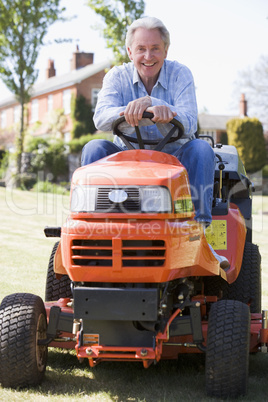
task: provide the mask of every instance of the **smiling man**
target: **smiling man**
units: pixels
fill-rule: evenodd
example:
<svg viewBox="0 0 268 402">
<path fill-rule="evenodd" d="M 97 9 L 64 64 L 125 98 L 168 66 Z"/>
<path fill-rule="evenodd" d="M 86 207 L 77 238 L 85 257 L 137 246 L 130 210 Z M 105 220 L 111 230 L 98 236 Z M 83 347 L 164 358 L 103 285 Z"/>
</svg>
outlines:
<svg viewBox="0 0 268 402">
<path fill-rule="evenodd" d="M 134 126 L 138 125 L 145 110 L 154 114 L 153 121 L 157 124 L 139 127 L 143 139 L 162 140 L 164 134 L 170 130 L 170 121 L 175 117 L 184 127 L 184 134 L 179 140 L 166 144 L 162 151 L 176 156 L 187 170 L 196 212 L 195 219 L 206 227 L 211 223 L 212 218 L 211 214 L 213 193 L 215 158 L 214 152 L 207 142 L 195 138 L 197 127 L 197 110 L 194 81 L 190 70 L 179 62 L 166 59 L 170 42 L 170 35 L 163 23 L 159 19 L 152 17 L 146 17 L 134 21 L 128 29 L 126 40 L 126 47 L 131 62 L 118 66 L 113 67 L 105 76 L 102 89 L 99 94 L 94 117 L 94 121 L 97 128 L 104 131 L 111 130 L 113 121 L 123 114 L 132 131 L 131 135 L 136 136 Z M 119 137 L 115 137 L 114 143 L 103 140 L 92 140 L 84 148 L 82 154 L 82 165 L 86 165 L 111 154 L 126 150 L 126 146 Z M 225 257 L 218 256 L 214 251 L 216 257 L 225 269 L 229 264 Z M 150 150 L 150 144 L 144 147 Z M 166 130 L 162 128 L 166 126 Z"/>
</svg>

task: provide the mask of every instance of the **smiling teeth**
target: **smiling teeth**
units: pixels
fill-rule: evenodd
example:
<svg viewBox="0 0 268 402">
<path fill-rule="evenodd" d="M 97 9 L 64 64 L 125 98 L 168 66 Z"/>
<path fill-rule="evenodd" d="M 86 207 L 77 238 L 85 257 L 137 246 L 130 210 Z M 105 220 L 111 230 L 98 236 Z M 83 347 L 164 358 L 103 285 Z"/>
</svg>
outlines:
<svg viewBox="0 0 268 402">
<path fill-rule="evenodd" d="M 156 63 L 149 64 L 144 63 L 145 66 L 152 66 Z"/>
</svg>

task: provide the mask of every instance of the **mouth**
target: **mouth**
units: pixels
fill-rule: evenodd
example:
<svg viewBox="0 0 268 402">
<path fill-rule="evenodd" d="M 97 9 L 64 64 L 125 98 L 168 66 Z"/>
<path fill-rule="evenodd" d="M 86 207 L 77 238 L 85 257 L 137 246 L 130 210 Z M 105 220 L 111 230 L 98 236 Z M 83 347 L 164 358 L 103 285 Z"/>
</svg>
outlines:
<svg viewBox="0 0 268 402">
<path fill-rule="evenodd" d="M 146 67 L 152 67 L 157 63 L 142 63 L 142 65 L 144 65 Z"/>
</svg>

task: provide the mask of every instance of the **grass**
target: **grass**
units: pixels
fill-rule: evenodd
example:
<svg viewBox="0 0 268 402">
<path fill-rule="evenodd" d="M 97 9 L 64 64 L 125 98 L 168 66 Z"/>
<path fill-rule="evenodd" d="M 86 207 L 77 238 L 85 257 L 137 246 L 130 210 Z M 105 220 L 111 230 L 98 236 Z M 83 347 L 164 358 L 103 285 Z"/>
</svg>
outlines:
<svg viewBox="0 0 268 402">
<path fill-rule="evenodd" d="M 125 363 L 105 362 L 91 370 L 87 362 L 80 364 L 77 359 L 74 352 L 56 349 L 49 349 L 49 357 L 47 370 L 44 382 L 36 389 L 14 390 L 0 388 L 0 401 L 50 401 L 54 402 L 63 401 L 133 401 L 137 402 L 150 401 L 213 401 L 214 399 L 205 396 L 205 380 L 204 355 L 181 356 L 178 361 L 163 361 L 147 370 L 143 369 L 141 363 Z M 47 264 L 55 239 L 46 239 L 42 231 L 45 226 L 61 226 L 68 214 L 69 198 L 63 195 L 16 191 L 11 191 L 0 188 L 1 229 L 0 234 L 1 249 L 0 256 L 0 275 L 1 279 L 0 300 L 8 294 L 16 292 L 32 292 L 44 298 Z M 268 226 L 268 197 L 254 197 L 254 227 L 253 238 L 255 243 L 259 245 L 262 256 L 263 278 L 263 307 L 268 308 L 268 250 L 267 246 Z M 268 356 L 258 354 L 250 357 L 250 367 L 249 390 L 248 395 L 239 400 L 248 401 L 267 401 L 267 372 Z"/>
</svg>

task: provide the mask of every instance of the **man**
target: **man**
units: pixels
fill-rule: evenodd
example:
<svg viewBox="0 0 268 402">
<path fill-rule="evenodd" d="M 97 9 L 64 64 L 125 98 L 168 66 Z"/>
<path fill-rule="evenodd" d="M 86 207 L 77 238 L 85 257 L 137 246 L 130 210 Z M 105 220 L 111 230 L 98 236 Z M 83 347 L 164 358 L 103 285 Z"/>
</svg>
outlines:
<svg viewBox="0 0 268 402">
<path fill-rule="evenodd" d="M 128 30 L 126 38 L 126 47 L 131 62 L 111 69 L 106 75 L 103 82 L 103 87 L 99 94 L 94 117 L 94 121 L 97 128 L 104 131 L 112 129 L 112 122 L 124 114 L 127 123 L 132 127 L 139 125 L 144 111 L 153 113 L 155 125 L 144 126 L 140 128 L 143 139 L 163 139 L 163 133 L 169 131 L 170 121 L 174 118 L 178 119 L 184 127 L 184 135 L 175 142 L 166 144 L 162 151 L 176 156 L 187 170 L 196 212 L 195 219 L 205 227 L 209 225 L 212 219 L 211 215 L 215 161 L 215 154 L 207 142 L 195 138 L 195 133 L 197 129 L 197 110 L 194 81 L 190 70 L 185 66 L 175 61 L 166 60 L 170 39 L 169 32 L 159 18 L 148 17 L 135 20 Z M 114 143 L 103 140 L 93 140 L 84 147 L 82 155 L 82 165 L 86 165 L 106 156 L 126 149 L 124 143 L 116 136 Z M 224 268 L 230 265 L 225 257 L 218 256 L 212 249 L 214 254 Z M 147 144 L 146 148 L 151 148 Z"/>
</svg>

